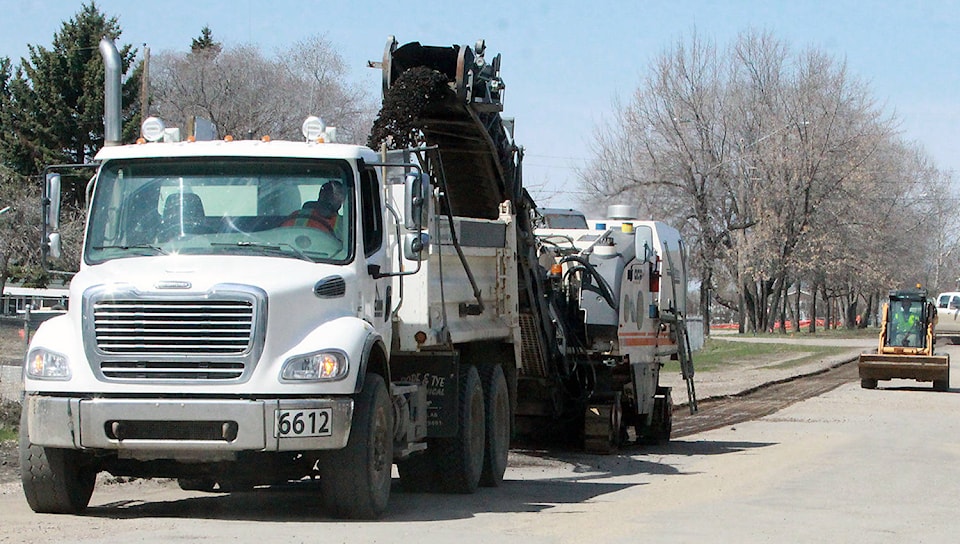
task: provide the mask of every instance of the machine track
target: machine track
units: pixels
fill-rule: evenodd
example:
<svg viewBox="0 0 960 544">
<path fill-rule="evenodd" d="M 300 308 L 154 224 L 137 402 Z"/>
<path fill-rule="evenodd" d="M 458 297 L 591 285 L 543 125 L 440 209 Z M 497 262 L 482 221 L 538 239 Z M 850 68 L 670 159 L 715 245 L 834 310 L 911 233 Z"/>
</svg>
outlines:
<svg viewBox="0 0 960 544">
<path fill-rule="evenodd" d="M 855 381 L 859 379 L 856 359 L 819 373 L 796 377 L 781 381 L 763 385 L 736 395 L 703 399 L 699 400 L 699 410 L 691 415 L 687 405 L 678 406 L 674 409 L 672 438 L 677 438 L 767 416 L 800 401 L 826 393 L 846 383 Z"/>
</svg>

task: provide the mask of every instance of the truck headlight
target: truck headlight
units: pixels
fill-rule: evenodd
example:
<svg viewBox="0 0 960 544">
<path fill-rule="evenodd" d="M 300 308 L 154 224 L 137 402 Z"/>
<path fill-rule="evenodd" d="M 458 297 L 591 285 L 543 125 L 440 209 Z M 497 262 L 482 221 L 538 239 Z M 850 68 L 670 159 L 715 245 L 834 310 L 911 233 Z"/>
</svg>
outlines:
<svg viewBox="0 0 960 544">
<path fill-rule="evenodd" d="M 28 377 L 36 379 L 59 380 L 69 380 L 71 377 L 71 373 L 68 360 L 65 356 L 42 349 L 35 349 L 29 353 L 27 360 L 26 370 Z"/>
<path fill-rule="evenodd" d="M 348 369 L 348 364 L 346 356 L 343 352 L 335 351 L 324 351 L 295 357 L 286 361 L 283 365 L 280 377 L 282 381 L 332 381 L 341 379 L 347 375 Z"/>
</svg>

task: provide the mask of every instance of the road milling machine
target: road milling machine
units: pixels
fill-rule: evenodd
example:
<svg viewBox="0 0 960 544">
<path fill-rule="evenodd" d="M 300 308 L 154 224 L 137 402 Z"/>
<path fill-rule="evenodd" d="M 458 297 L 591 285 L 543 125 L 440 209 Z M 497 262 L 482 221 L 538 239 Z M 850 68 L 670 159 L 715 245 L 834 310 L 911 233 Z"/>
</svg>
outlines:
<svg viewBox="0 0 960 544">
<path fill-rule="evenodd" d="M 517 242 L 517 307 L 520 327 L 512 409 L 515 437 L 538 440 L 544 438 L 580 443 L 590 452 L 612 452 L 625 440 L 668 440 L 670 435 L 673 404 L 670 388 L 659 385 L 660 370 L 669 359 L 678 360 L 686 382 L 690 409 L 696 409 L 693 369 L 685 318 L 687 284 L 685 247 L 677 230 L 659 221 L 637 221 L 632 206 L 612 206 L 611 227 L 592 231 L 575 228 L 550 228 L 522 183 L 523 149 L 513 142 L 513 120 L 501 118 L 504 85 L 500 75 L 500 55 L 486 63 L 483 40 L 473 46 L 433 47 L 414 42 L 399 47 L 392 37 L 386 47 L 383 64 L 384 106 L 372 132 L 371 148 L 390 138 L 414 146 L 407 151 L 416 155 L 435 185 L 440 209 L 453 216 L 493 219 L 505 205 L 515 217 L 513 225 Z M 456 230 L 448 226 L 439 236 L 451 236 Z"/>
<path fill-rule="evenodd" d="M 858 362 L 859 375 L 862 388 L 875 389 L 879 380 L 888 380 L 899 378 L 933 383 L 933 388 L 938 391 L 946 391 L 949 387 L 950 360 L 948 355 L 934 355 L 935 328 L 937 317 L 935 305 L 928 299 L 926 289 L 890 290 L 888 301 L 883 307 L 881 317 L 881 327 L 877 352 L 860 354 Z"/>
</svg>

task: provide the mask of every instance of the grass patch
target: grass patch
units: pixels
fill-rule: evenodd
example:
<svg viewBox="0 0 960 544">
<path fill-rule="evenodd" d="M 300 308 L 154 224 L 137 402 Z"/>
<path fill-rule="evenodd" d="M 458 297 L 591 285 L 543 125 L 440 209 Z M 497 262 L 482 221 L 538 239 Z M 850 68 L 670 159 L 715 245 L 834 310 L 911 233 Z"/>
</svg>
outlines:
<svg viewBox="0 0 960 544">
<path fill-rule="evenodd" d="M 702 349 L 693 353 L 695 371 L 706 372 L 719 369 L 725 366 L 742 362 L 768 361 L 768 368 L 789 368 L 849 351 L 848 347 L 805 345 L 778 343 L 758 343 L 730 341 L 707 338 Z M 679 361 L 669 361 L 663 369 L 667 372 L 680 372 Z M 773 337 L 777 335 L 767 335 Z"/>
<path fill-rule="evenodd" d="M 0 441 L 14 439 L 18 438 L 18 432 L 21 410 L 20 404 L 15 402 L 5 401 L 0 401 Z"/>
<path fill-rule="evenodd" d="M 714 329 L 711 334 L 732 334 L 737 336 L 765 338 L 787 338 L 810 339 L 824 338 L 827 339 L 842 339 L 875 338 L 879 335 L 879 327 L 870 327 L 862 329 L 857 328 L 849 330 L 845 328 L 827 329 L 818 326 L 816 333 L 810 333 L 806 327 L 797 332 L 789 331 L 785 334 L 778 331 L 773 332 L 747 333 L 740 335 L 735 330 L 731 331 L 719 329 Z"/>
</svg>

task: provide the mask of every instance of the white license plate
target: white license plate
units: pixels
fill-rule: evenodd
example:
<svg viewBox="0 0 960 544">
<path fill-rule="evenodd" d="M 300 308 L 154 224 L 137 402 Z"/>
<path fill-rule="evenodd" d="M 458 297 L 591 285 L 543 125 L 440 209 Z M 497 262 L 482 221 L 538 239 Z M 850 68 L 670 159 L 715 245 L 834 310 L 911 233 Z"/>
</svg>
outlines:
<svg viewBox="0 0 960 544">
<path fill-rule="evenodd" d="M 319 437 L 332 435 L 332 410 L 328 408 L 320 409 L 284 410 L 275 410 L 275 421 L 274 436 L 282 438 Z"/>
</svg>

